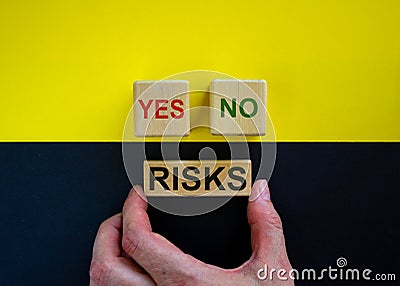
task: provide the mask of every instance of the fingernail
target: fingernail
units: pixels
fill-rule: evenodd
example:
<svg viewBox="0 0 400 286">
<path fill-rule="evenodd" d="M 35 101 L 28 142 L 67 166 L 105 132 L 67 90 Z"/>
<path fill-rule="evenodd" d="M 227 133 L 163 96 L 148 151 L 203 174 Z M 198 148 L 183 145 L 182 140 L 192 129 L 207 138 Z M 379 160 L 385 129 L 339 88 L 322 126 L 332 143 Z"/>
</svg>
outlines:
<svg viewBox="0 0 400 286">
<path fill-rule="evenodd" d="M 135 193 L 145 201 L 147 202 L 147 198 L 144 192 L 142 187 L 139 185 L 134 185 L 131 190 L 128 196 L 130 196 L 134 193 Z"/>
<path fill-rule="evenodd" d="M 132 195 L 134 192 L 138 192 L 139 187 L 138 189 L 137 186 L 138 185 L 134 185 L 129 192 L 128 197 Z"/>
<path fill-rule="evenodd" d="M 263 179 L 264 180 L 259 180 L 255 182 L 252 188 L 252 191 L 249 198 L 249 201 L 253 201 L 260 197 L 264 200 L 266 200 L 270 201 L 270 194 L 267 181 Z"/>
</svg>

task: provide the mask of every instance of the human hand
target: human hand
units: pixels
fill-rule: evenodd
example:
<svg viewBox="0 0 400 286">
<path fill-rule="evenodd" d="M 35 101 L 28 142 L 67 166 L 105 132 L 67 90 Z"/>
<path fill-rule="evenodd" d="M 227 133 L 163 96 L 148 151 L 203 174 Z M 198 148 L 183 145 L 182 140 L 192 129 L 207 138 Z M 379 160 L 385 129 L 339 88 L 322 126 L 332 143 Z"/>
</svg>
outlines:
<svg viewBox="0 0 400 286">
<path fill-rule="evenodd" d="M 265 180 L 261 180 L 254 183 L 248 206 L 248 220 L 251 227 L 251 242 L 253 253 L 249 260 L 236 269 L 225 269 L 212 265 L 207 264 L 183 252 L 162 236 L 152 231 L 149 219 L 146 211 L 147 203 L 141 187 L 135 186 L 126 200 L 121 214 L 115 216 L 103 222 L 99 229 L 94 246 L 90 274 L 92 286 L 127 285 L 274 285 L 294 285 L 293 280 L 267 280 L 261 281 L 257 276 L 257 272 L 266 265 L 277 270 L 282 269 L 288 273 L 292 268 L 287 256 L 281 220 L 270 199 L 269 189 Z"/>
</svg>

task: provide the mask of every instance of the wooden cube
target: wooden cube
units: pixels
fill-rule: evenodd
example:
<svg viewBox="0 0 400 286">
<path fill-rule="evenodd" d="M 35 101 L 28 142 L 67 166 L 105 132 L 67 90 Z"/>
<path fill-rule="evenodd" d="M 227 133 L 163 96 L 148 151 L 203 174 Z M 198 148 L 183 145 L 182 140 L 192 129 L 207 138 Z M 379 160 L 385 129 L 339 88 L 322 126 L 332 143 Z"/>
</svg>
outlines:
<svg viewBox="0 0 400 286">
<path fill-rule="evenodd" d="M 184 196 L 249 196 L 251 192 L 251 160 L 191 160 L 179 161 L 175 160 L 159 161 L 145 160 L 143 165 L 144 183 L 144 191 L 147 196 L 176 196 L 174 195 Z"/>
<path fill-rule="evenodd" d="M 214 135 L 265 135 L 266 131 L 266 102 L 267 86 L 265 80 L 236 80 L 216 79 L 212 81 L 210 88 L 210 121 L 211 133 Z"/>
<path fill-rule="evenodd" d="M 190 131 L 190 115 L 189 110 L 190 106 L 189 95 L 189 85 L 188 81 L 180 80 L 166 80 L 164 81 L 136 81 L 134 84 L 134 133 L 136 137 L 159 136 L 187 136 Z"/>
</svg>

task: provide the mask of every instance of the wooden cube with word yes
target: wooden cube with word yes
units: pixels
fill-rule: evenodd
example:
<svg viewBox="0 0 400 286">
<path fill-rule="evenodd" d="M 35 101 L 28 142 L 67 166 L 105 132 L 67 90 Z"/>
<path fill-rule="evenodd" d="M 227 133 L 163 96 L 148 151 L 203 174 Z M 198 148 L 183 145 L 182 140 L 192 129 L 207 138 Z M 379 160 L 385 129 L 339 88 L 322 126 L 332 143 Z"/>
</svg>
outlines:
<svg viewBox="0 0 400 286">
<path fill-rule="evenodd" d="M 190 117 L 189 110 L 190 106 L 189 95 L 189 85 L 188 81 L 182 80 L 165 80 L 163 81 L 136 81 L 134 84 L 134 133 L 136 137 L 159 136 L 187 136 L 190 131 Z"/>
<path fill-rule="evenodd" d="M 265 135 L 266 131 L 266 104 L 267 86 L 265 80 L 242 80 L 220 79 L 216 79 L 212 81 L 210 88 L 210 120 L 211 134 L 216 135 Z"/>
</svg>

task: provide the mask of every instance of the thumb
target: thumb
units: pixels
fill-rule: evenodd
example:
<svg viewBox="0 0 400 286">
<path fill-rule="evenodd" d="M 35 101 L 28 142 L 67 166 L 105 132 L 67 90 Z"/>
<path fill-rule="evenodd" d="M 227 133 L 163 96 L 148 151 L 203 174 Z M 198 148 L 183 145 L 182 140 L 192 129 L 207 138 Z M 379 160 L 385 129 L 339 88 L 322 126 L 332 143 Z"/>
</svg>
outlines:
<svg viewBox="0 0 400 286">
<path fill-rule="evenodd" d="M 248 219 L 251 229 L 251 241 L 253 252 L 253 257 L 258 260 L 280 261 L 283 257 L 287 257 L 281 219 L 275 209 L 270 198 L 270 191 L 266 180 L 258 180 L 253 185 L 251 194 L 249 198 L 248 209 Z"/>
</svg>

